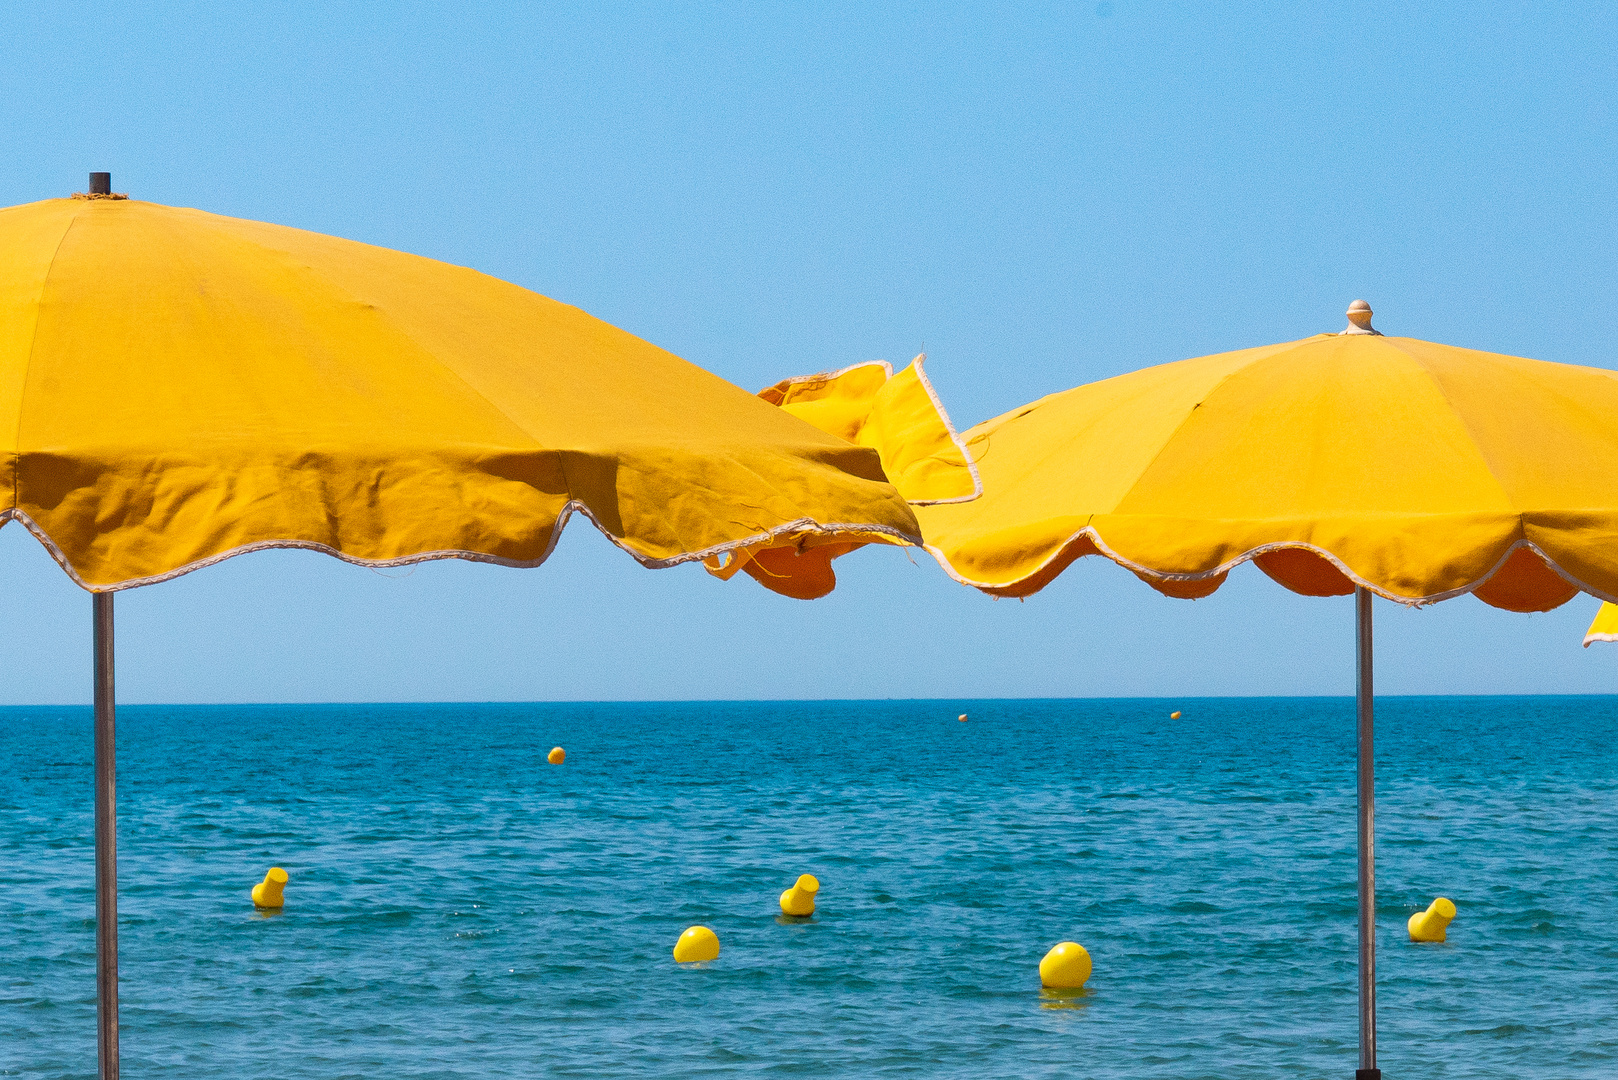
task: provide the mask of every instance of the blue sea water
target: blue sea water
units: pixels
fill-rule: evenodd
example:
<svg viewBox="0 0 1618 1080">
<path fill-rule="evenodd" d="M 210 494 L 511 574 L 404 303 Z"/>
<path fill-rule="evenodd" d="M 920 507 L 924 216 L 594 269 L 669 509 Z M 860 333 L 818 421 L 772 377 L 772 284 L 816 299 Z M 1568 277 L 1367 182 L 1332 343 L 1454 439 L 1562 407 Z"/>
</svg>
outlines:
<svg viewBox="0 0 1618 1080">
<path fill-rule="evenodd" d="M 1259 1078 L 1350 1077 L 1356 1064 L 1353 701 L 1344 699 L 126 707 L 119 712 L 123 1067 L 128 1078 L 874 1076 Z M 1378 702 L 1380 1064 L 1389 1077 L 1613 1077 L 1618 1060 L 1618 698 L 1405 698 Z M 87 708 L 0 709 L 0 1076 L 87 1077 L 95 1074 L 91 726 Z M 1037 961 L 1064 938 L 1085 944 L 1096 968 L 1086 991 L 1064 997 L 1039 990 Z M 1411 945 L 1404 920 L 1441 893 L 1459 906 L 1447 945 Z M 808 924 L 779 920 L 776 896 L 804 871 L 823 881 L 818 915 Z M 681 968 L 669 953 L 680 931 L 699 922 L 717 931 L 724 951 L 714 964 Z M 255 914 L 247 892 L 272 864 L 290 871 L 283 914 Z M 544 762 L 553 744 L 568 749 L 564 766 Z"/>
</svg>

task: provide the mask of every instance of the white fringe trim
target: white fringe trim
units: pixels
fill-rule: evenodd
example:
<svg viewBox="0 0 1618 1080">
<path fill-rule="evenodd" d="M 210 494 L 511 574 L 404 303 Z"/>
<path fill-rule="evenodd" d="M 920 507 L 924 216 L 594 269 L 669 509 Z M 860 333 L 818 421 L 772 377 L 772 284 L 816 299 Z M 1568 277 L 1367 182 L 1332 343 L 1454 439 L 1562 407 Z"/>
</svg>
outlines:
<svg viewBox="0 0 1618 1080">
<path fill-rule="evenodd" d="M 893 376 L 893 366 L 884 359 L 858 362 L 833 371 L 823 371 L 807 375 L 792 377 L 780 381 L 765 389 L 773 389 L 783 383 L 792 386 L 815 382 L 828 382 L 863 367 L 872 366 L 879 366 L 884 369 L 887 379 Z"/>
<path fill-rule="evenodd" d="M 983 484 L 975 462 L 964 441 L 957 431 L 941 400 L 924 370 L 925 353 L 920 353 L 913 361 L 919 379 L 949 435 L 951 440 L 961 453 L 974 484 L 974 490 L 971 495 L 935 500 L 913 500 L 910 505 L 921 506 L 954 504 L 974 501 L 983 494 Z"/>
<path fill-rule="evenodd" d="M 1075 542 L 1087 536 L 1103 556 L 1117 564 L 1145 577 L 1163 581 L 1182 582 L 1204 581 L 1228 573 L 1236 567 L 1268 552 L 1289 549 L 1309 551 L 1329 561 L 1354 584 L 1388 600 L 1412 607 L 1421 607 L 1469 593 L 1487 583 L 1518 548 L 1527 547 L 1559 576 L 1579 591 L 1606 601 L 1618 602 L 1613 595 L 1600 591 L 1569 574 L 1533 543 L 1525 539 L 1516 540 L 1486 574 L 1466 586 L 1423 597 L 1413 598 L 1393 593 L 1352 571 L 1343 561 L 1327 550 L 1305 542 L 1285 541 L 1260 545 L 1210 570 L 1192 574 L 1165 573 L 1127 559 L 1109 547 L 1093 526 L 1087 526 L 1069 537 L 1033 570 L 1009 582 L 993 583 L 975 580 L 961 573 L 937 546 L 927 543 L 921 544 L 956 582 L 987 591 L 1004 591 L 1037 576 Z"/>
<path fill-rule="evenodd" d="M 857 523 L 819 523 L 804 517 L 745 538 L 661 559 L 645 557 L 608 531 L 583 502 L 571 499 L 562 509 L 552 525 L 550 539 L 544 551 L 534 560 L 516 560 L 465 549 L 442 549 L 389 559 L 370 559 L 354 556 L 321 542 L 291 539 L 259 541 L 196 560 L 164 573 L 95 586 L 83 579 L 49 535 L 30 516 L 16 508 L 0 511 L 0 527 L 13 519 L 19 522 L 35 537 L 75 584 L 92 593 L 120 591 L 164 582 L 242 555 L 258 551 L 284 549 L 317 551 L 355 565 L 375 569 L 392 568 L 445 559 L 456 559 L 519 568 L 535 568 L 547 560 L 553 552 L 573 512 L 581 513 L 611 542 L 649 569 L 660 569 L 717 556 L 791 534 L 836 536 L 854 532 L 873 533 L 892 537 L 902 545 L 922 546 L 921 538 L 888 526 Z"/>
</svg>

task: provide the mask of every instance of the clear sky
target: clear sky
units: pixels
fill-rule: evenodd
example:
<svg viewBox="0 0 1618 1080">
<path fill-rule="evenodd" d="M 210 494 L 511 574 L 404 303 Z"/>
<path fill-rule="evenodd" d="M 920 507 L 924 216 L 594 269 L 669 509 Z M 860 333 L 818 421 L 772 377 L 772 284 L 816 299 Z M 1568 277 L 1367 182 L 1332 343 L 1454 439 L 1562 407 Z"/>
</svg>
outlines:
<svg viewBox="0 0 1618 1080">
<path fill-rule="evenodd" d="M 1044 394 L 1141 366 L 1340 329 L 1349 300 L 1367 298 L 1383 331 L 1557 361 L 1616 367 L 1618 10 L 1607 5 L 1159 4 L 1117 0 L 1043 5 L 601 5 L 373 3 L 26 5 L 9 10 L 0 53 L 0 206 L 81 191 L 92 168 L 135 197 L 328 232 L 478 268 L 579 306 L 747 387 L 875 357 L 901 364 L 925 347 L 938 389 L 962 428 Z M 1028 602 L 995 601 L 953 583 L 922 553 L 867 549 L 839 562 L 839 591 L 807 605 L 689 567 L 646 572 L 577 518 L 550 562 L 535 571 L 444 563 L 382 574 L 307 553 L 261 553 L 118 597 L 122 700 L 192 701 L 1335 694 L 1352 692 L 1351 602 L 1294 597 L 1248 566 L 1209 600 L 1171 602 L 1103 560 L 1086 559 Z M 1416 612 L 1378 603 L 1378 689 L 1390 693 L 1606 692 L 1618 689 L 1618 647 L 1578 648 L 1596 602 L 1584 597 L 1549 615 L 1511 615 L 1466 597 Z M 20 526 L 0 529 L 0 702 L 87 701 L 90 603 Z"/>
</svg>

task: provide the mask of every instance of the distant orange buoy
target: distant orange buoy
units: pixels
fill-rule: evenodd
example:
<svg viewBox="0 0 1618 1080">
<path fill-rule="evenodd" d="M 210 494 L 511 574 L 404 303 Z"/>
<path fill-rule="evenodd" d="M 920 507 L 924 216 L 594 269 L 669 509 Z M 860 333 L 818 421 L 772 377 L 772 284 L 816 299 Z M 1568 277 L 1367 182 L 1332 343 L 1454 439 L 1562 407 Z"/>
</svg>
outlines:
<svg viewBox="0 0 1618 1080">
<path fill-rule="evenodd" d="M 1178 719 L 1182 716 L 1180 711 L 1175 711 L 1170 714 L 1170 719 Z"/>
<path fill-rule="evenodd" d="M 566 754 L 564 749 L 560 746 L 556 746 L 547 754 L 547 761 L 551 764 L 561 765 L 565 760 Z"/>
<path fill-rule="evenodd" d="M 963 723 L 967 722 L 968 718 L 967 714 L 961 714 L 958 718 L 959 722 Z"/>
</svg>

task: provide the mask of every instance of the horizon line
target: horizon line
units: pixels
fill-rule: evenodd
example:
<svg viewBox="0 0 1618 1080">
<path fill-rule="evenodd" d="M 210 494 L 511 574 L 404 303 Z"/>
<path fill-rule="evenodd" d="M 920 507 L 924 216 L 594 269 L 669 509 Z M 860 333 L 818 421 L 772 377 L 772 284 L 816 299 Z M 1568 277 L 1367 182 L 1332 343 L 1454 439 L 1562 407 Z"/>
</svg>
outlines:
<svg viewBox="0 0 1618 1080">
<path fill-rule="evenodd" d="M 1063 702 L 1152 701 L 1173 702 L 1263 700 L 1356 700 L 1353 693 L 1335 694 L 1126 695 L 1103 695 L 1060 697 L 918 697 L 732 698 L 496 699 L 238 701 L 117 702 L 117 708 L 152 708 L 412 706 L 497 706 L 771 704 L 946 702 Z M 1618 697 L 1618 692 L 1554 693 L 1483 693 L 1419 692 L 1415 693 L 1378 693 L 1376 701 L 1411 699 L 1496 699 L 1517 698 L 1578 699 Z M 64 702 L 0 703 L 0 709 L 94 708 L 90 701 Z"/>
</svg>

